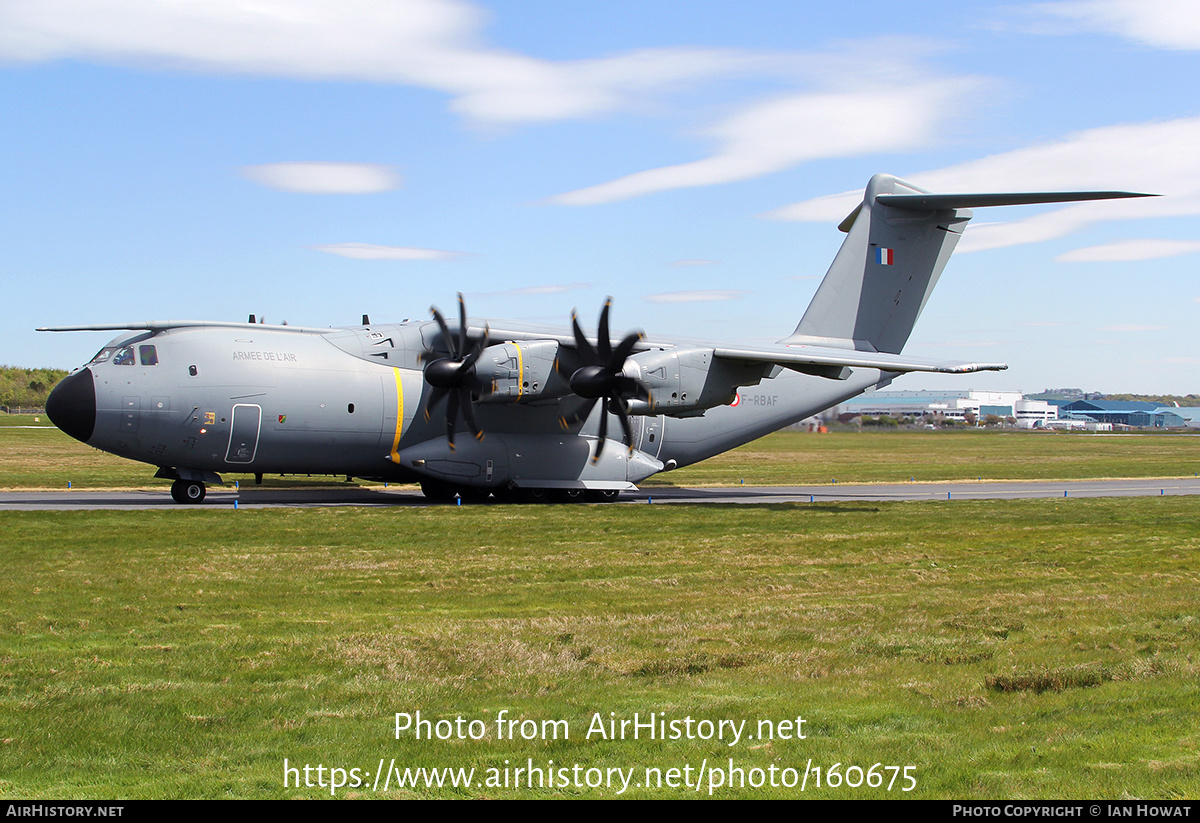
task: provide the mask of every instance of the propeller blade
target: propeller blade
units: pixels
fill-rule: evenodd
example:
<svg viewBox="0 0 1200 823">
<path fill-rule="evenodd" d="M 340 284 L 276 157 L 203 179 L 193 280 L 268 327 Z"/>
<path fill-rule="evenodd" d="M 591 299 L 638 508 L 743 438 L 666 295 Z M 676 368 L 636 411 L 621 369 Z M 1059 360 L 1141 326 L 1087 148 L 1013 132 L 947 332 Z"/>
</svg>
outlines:
<svg viewBox="0 0 1200 823">
<path fill-rule="evenodd" d="M 431 312 L 440 329 L 444 341 L 450 353 L 451 358 L 456 359 L 460 356 L 454 349 L 454 340 L 450 333 L 448 326 L 444 318 L 436 307 L 431 307 Z"/>
<path fill-rule="evenodd" d="M 463 369 L 470 369 L 477 361 L 483 352 L 488 346 L 489 330 L 485 325 L 484 335 L 481 341 L 477 343 L 467 355 L 462 362 Z"/>
<path fill-rule="evenodd" d="M 605 404 L 601 403 L 601 409 L 599 435 L 597 443 L 596 451 L 592 459 L 596 463 L 599 459 L 607 438 L 607 429 L 608 411 Z"/>
<path fill-rule="evenodd" d="M 617 347 L 611 358 L 614 371 L 619 371 L 637 343 L 644 338 L 644 333 L 639 331 L 628 334 Z"/>
<path fill-rule="evenodd" d="M 484 433 L 477 423 L 473 411 L 473 404 L 470 395 L 470 389 L 465 386 L 458 391 L 463 395 L 461 399 L 461 408 L 465 422 L 476 440 L 482 440 L 484 437 Z"/>
<path fill-rule="evenodd" d="M 624 401 L 617 399 L 615 403 L 617 414 L 623 430 L 624 441 L 631 455 L 634 449 L 631 426 Z"/>
<path fill-rule="evenodd" d="M 458 392 L 450 392 L 448 396 L 446 417 L 445 421 L 446 425 L 447 439 L 451 450 L 455 450 L 454 439 L 454 430 L 459 407 L 459 397 Z"/>
<path fill-rule="evenodd" d="M 598 337 L 599 353 L 602 360 L 609 362 L 612 358 L 611 342 L 609 330 L 609 314 L 612 302 L 612 298 L 608 297 L 601 312 L 598 329 Z"/>
<path fill-rule="evenodd" d="M 447 390 L 440 387 L 433 387 L 429 395 L 424 414 L 427 423 L 430 418 L 430 410 L 445 394 Z"/>
<path fill-rule="evenodd" d="M 460 318 L 460 330 L 459 328 L 460 341 L 459 350 L 456 356 L 460 358 L 466 355 L 468 343 L 467 328 L 467 316 L 465 306 L 465 301 L 462 294 L 458 292 L 458 298 Z"/>
<path fill-rule="evenodd" d="M 565 430 L 586 420 L 590 415 L 592 409 L 598 400 L 594 398 L 591 399 L 575 413 L 569 417 L 566 416 L 560 417 L 560 423 Z"/>
<path fill-rule="evenodd" d="M 572 326 L 577 348 L 581 358 L 585 364 L 594 364 L 597 360 L 596 352 L 586 338 L 579 324 L 577 314 L 573 309 L 572 314 Z"/>
</svg>

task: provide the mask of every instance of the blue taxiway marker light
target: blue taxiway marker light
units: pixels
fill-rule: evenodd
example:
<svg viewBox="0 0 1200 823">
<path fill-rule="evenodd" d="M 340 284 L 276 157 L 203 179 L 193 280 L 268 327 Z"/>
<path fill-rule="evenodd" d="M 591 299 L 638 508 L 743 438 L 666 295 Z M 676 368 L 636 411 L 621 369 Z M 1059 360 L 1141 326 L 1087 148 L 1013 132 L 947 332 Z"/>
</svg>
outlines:
<svg viewBox="0 0 1200 823">
<path fill-rule="evenodd" d="M 240 490 L 240 484 L 239 486 L 240 481 L 236 480 L 235 481 L 235 490 Z"/>
<path fill-rule="evenodd" d="M 1064 491 L 1063 497 L 1065 498 L 1068 496 L 1068 492 L 1069 491 L 1065 490 Z"/>
<path fill-rule="evenodd" d="M 653 503 L 652 502 L 652 497 L 648 497 L 647 502 L 649 504 Z"/>
<path fill-rule="evenodd" d="M 462 505 L 462 501 L 461 497 L 457 497 L 456 500 L 456 505 L 460 506 Z"/>
<path fill-rule="evenodd" d="M 71 487 L 71 481 L 68 481 L 67 483 L 67 487 L 70 491 Z"/>
<path fill-rule="evenodd" d="M 236 498 L 234 501 L 234 508 L 235 510 L 238 509 L 238 501 Z"/>
</svg>

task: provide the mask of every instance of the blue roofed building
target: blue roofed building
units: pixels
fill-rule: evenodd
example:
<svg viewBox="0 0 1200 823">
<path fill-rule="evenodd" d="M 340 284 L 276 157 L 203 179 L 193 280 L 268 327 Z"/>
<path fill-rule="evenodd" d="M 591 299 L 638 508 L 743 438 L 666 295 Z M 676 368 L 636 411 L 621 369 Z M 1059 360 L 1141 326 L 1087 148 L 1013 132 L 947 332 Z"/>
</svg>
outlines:
<svg viewBox="0 0 1200 823">
<path fill-rule="evenodd" d="M 1060 407 L 1059 412 L 1061 418 L 1106 423 L 1127 426 L 1146 425 L 1135 423 L 1132 419 L 1134 415 L 1151 413 L 1160 407 L 1158 403 L 1138 401 L 1078 400 Z"/>
</svg>

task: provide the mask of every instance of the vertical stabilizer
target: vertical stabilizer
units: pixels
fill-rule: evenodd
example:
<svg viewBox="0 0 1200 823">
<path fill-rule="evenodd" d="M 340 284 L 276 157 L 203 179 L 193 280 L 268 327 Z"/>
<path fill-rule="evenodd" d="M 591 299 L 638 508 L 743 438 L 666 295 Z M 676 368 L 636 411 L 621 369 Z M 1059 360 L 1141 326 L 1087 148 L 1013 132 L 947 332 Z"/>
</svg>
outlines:
<svg viewBox="0 0 1200 823">
<path fill-rule="evenodd" d="M 781 343 L 852 347 L 859 350 L 900 353 L 972 213 L 968 210 L 953 208 L 901 208 L 878 201 L 881 195 L 921 195 L 929 193 L 887 174 L 876 174 L 869 182 L 862 205 L 840 226 L 849 233 L 793 335 Z"/>
<path fill-rule="evenodd" d="M 970 209 L 979 207 L 1057 203 L 1147 197 L 1156 195 L 1119 191 L 1027 192 L 933 194 L 887 174 L 876 174 L 868 183 L 862 204 L 838 227 L 848 235 L 793 335 L 779 342 L 794 345 L 818 345 L 890 353 L 900 353 L 972 214 Z"/>
</svg>

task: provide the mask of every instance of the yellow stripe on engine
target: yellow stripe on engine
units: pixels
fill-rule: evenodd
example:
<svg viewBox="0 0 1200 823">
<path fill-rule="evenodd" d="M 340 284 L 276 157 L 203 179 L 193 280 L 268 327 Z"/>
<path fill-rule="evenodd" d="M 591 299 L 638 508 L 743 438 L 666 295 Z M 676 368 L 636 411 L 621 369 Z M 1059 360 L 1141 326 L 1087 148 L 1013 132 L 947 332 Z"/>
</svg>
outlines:
<svg viewBox="0 0 1200 823">
<path fill-rule="evenodd" d="M 396 390 L 397 403 L 395 432 L 392 446 L 390 456 L 393 463 L 398 463 L 398 447 L 402 434 L 404 406 L 403 405 L 403 390 L 401 376 L 401 370 L 398 368 L 393 368 Z"/>
<path fill-rule="evenodd" d="M 523 377 L 523 355 L 520 346 L 516 342 L 512 342 L 517 351 L 518 357 L 518 401 L 523 394 L 523 388 L 524 384 Z"/>
</svg>

